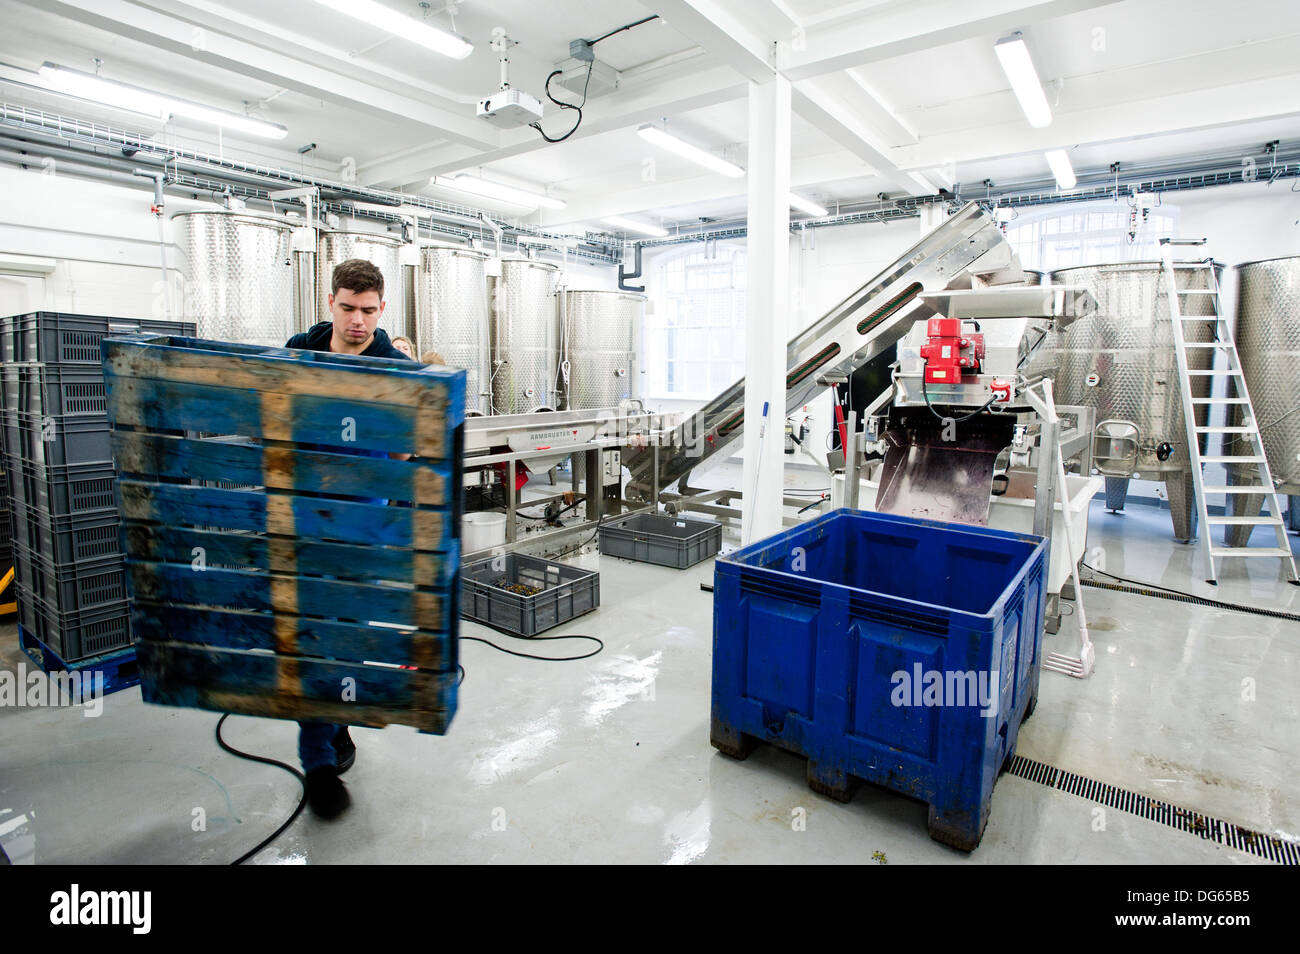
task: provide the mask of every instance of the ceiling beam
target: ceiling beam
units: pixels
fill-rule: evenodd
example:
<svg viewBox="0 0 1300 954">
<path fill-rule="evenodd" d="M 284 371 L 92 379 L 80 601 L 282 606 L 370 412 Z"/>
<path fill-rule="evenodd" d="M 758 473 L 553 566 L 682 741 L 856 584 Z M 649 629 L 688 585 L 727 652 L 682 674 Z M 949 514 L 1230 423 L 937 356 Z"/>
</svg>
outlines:
<svg viewBox="0 0 1300 954">
<path fill-rule="evenodd" d="M 532 129 L 505 132 L 503 139 L 507 144 L 486 152 L 458 148 L 456 157 L 430 164 L 421 175 L 448 174 L 545 149 L 564 148 L 602 134 L 636 127 L 642 124 L 737 100 L 745 94 L 746 84 L 738 80 L 729 69 L 718 67 L 711 70 L 693 72 L 651 85 L 647 83 L 625 89 L 593 101 L 584 110 L 584 117 L 577 131 L 562 144 L 549 144 Z"/>
<path fill-rule="evenodd" d="M 775 78 L 775 68 L 772 62 L 774 50 L 771 41 L 765 40 L 751 28 L 752 19 L 747 19 L 731 9 L 723 0 L 655 0 L 654 9 L 672 27 L 695 42 L 747 80 L 763 83 Z"/>
<path fill-rule="evenodd" d="M 875 169 L 890 190 L 901 190 L 910 195 L 931 195 L 935 190 L 930 182 L 913 176 L 898 167 L 889 147 L 878 132 L 858 119 L 859 112 L 814 81 L 805 81 L 794 88 L 792 99 L 794 111 L 863 162 Z"/>
<path fill-rule="evenodd" d="M 893 108 L 882 99 L 867 80 L 857 70 L 846 70 L 841 81 L 838 77 L 826 77 L 818 82 L 839 81 L 841 86 L 849 91 L 853 107 L 862 112 L 862 119 L 872 127 L 880 132 L 881 136 L 893 145 L 913 144 L 918 141 L 916 131 L 900 119 Z"/>
<path fill-rule="evenodd" d="M 542 211 L 541 224 L 546 228 L 581 223 L 596 226 L 602 217 L 610 215 L 638 215 L 650 210 L 715 201 L 735 200 L 738 212 L 743 215 L 746 205 L 745 181 L 727 179 L 720 183 L 718 177 L 705 174 L 685 179 L 663 180 L 633 188 L 589 189 L 562 210 Z M 791 189 L 808 191 L 808 187 L 873 175 L 873 170 L 854 157 L 843 152 L 791 160 Z"/>
<path fill-rule="evenodd" d="M 724 0 L 659 0 L 657 7 L 670 24 L 749 80 L 760 83 L 772 77 L 774 69 L 772 63 L 779 45 L 772 41 L 764 41 L 749 28 L 738 11 L 743 8 L 730 5 Z M 912 195 L 933 194 L 930 184 L 899 170 L 888 155 L 888 147 L 894 144 L 861 118 L 864 109 L 854 108 L 828 86 L 819 86 L 806 80 L 793 86 L 791 101 L 793 111 L 876 170 L 891 188 Z M 853 86 L 855 100 L 870 100 L 869 110 L 885 112 L 862 84 Z M 795 45 L 792 32 L 782 37 L 781 59 L 793 53 Z M 746 0 L 745 10 L 751 10 L 752 0 Z M 801 28 L 792 20 L 795 32 Z"/>
<path fill-rule="evenodd" d="M 475 153 L 466 147 L 435 140 L 400 150 L 357 166 L 357 182 L 372 188 L 399 189 L 418 183 L 422 186 L 431 174 L 431 169 L 440 164 Z"/>
<path fill-rule="evenodd" d="M 39 7 L 76 21 L 243 76 L 280 86 L 316 98 L 420 123 L 436 130 L 445 139 L 479 149 L 494 148 L 500 140 L 496 130 L 471 115 L 462 115 L 310 62 L 302 61 L 213 30 L 203 32 L 200 43 L 195 43 L 195 28 L 192 23 L 121 0 L 43 0 Z"/>
</svg>

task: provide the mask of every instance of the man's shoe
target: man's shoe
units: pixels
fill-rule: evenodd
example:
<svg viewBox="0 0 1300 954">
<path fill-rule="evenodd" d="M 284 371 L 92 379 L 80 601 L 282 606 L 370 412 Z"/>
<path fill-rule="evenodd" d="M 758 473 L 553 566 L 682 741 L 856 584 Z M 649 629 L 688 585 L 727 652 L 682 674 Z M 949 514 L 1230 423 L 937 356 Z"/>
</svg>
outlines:
<svg viewBox="0 0 1300 954">
<path fill-rule="evenodd" d="M 347 726 L 342 726 L 331 741 L 336 757 L 335 770 L 338 775 L 345 773 L 355 762 L 356 748 L 350 736 Z"/>
<path fill-rule="evenodd" d="M 306 775 L 306 792 L 309 807 L 314 814 L 325 820 L 332 820 L 342 813 L 350 804 L 350 797 L 344 785 L 338 777 L 335 769 L 327 766 L 309 771 Z"/>
</svg>

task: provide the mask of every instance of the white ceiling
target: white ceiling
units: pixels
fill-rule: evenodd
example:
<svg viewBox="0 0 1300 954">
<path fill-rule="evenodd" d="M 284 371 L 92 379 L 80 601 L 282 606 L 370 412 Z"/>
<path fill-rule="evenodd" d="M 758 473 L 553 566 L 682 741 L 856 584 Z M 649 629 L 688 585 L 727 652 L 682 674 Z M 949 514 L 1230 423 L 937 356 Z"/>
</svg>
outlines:
<svg viewBox="0 0 1300 954">
<path fill-rule="evenodd" d="M 103 75 L 281 123 L 291 130 L 286 140 L 270 144 L 225 133 L 224 152 L 334 176 L 350 157 L 362 183 L 413 191 L 426 189 L 430 174 L 466 171 L 549 192 L 569 203 L 558 212 L 495 204 L 501 213 L 557 228 L 582 226 L 609 214 L 629 214 L 673 225 L 744 214 L 745 180 L 727 179 L 650 146 L 634 133 L 641 122 L 663 122 L 678 135 L 744 166 L 748 147 L 747 83 L 771 79 L 774 67 L 793 82 L 792 185 L 825 204 L 871 201 L 878 193 L 929 192 L 909 174 L 921 171 L 936 186 L 1047 175 L 1043 149 L 1067 148 L 1079 172 L 1215 153 L 1259 156 L 1264 141 L 1300 139 L 1300 5 L 1290 0 L 1237 0 L 1229 7 L 1207 0 L 500 0 L 464 0 L 456 5 L 455 29 L 476 45 L 469 58 L 456 62 L 307 0 L 0 0 L 0 93 L 7 102 L 119 125 L 208 150 L 219 145 L 212 131 L 178 125 L 149 129 L 127 114 L 34 91 L 21 72 L 47 60 L 88 71 L 100 57 Z M 657 12 L 661 17 L 597 44 L 598 57 L 624 73 L 619 90 L 590 98 L 579 131 L 565 143 L 547 144 L 531 129 L 500 130 L 474 117 L 474 102 L 498 86 L 498 55 L 489 48 L 493 28 L 501 26 L 518 45 L 509 50 L 511 84 L 541 98 L 546 74 L 568 54 L 569 39 L 595 37 Z M 992 53 L 995 40 L 1013 30 L 1023 31 L 1053 107 L 1055 121 L 1044 130 L 1029 128 Z M 574 114 L 550 107 L 542 124 L 553 136 L 569 127 Z M 431 0 L 429 21 L 451 27 L 444 0 Z M 426 15 L 414 0 L 382 0 L 416 19 Z M 428 192 L 464 203 L 463 194 Z"/>
</svg>

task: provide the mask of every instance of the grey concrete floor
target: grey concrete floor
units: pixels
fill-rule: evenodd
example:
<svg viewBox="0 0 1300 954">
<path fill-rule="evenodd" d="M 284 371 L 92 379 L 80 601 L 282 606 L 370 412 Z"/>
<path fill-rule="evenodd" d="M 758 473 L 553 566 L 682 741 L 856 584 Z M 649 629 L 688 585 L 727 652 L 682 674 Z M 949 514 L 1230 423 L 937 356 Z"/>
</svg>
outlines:
<svg viewBox="0 0 1300 954">
<path fill-rule="evenodd" d="M 877 851 L 890 863 L 1255 863 L 1261 859 L 1113 809 L 1099 831 L 1095 803 L 1012 776 L 999 780 L 983 845 L 969 857 L 929 840 L 924 805 L 866 785 L 843 806 L 808 790 L 801 759 L 767 748 L 738 763 L 713 751 L 708 741 L 712 597 L 698 588 L 713 577 L 711 561 L 682 572 L 589 554 L 578 561 L 601 572 L 601 609 L 547 635 L 586 633 L 606 641 L 604 653 L 580 662 L 545 663 L 511 657 L 478 643 L 461 644 L 466 676 L 455 721 L 446 737 L 423 736 L 405 728 L 353 729 L 359 755 L 346 780 L 354 804 L 342 818 L 326 824 L 306 814 L 255 860 L 264 863 L 584 863 L 871 862 Z M 1300 835 L 1300 739 L 1296 732 L 1300 626 L 1291 622 L 1085 587 L 1083 597 L 1098 653 L 1097 672 L 1086 681 L 1044 672 L 1037 713 L 1020 734 L 1020 754 L 1269 833 Z M 299 799 L 298 783 L 280 770 L 239 760 L 220 751 L 213 738 L 216 713 L 145 706 L 133 688 L 109 697 L 97 719 L 71 708 L 0 707 L 0 845 L 14 863 L 223 863 L 241 855 L 287 819 Z M 1300 595 L 1269 564 L 1226 569 L 1218 591 L 1201 583 L 1200 552 L 1172 541 L 1167 512 L 1138 507 L 1112 517 L 1094 501 L 1089 546 L 1103 548 L 1108 571 L 1222 599 L 1300 611 Z M 296 764 L 295 724 L 236 716 L 225 727 L 234 746 Z M 13 625 L 0 628 L 0 665 L 13 671 L 22 661 Z M 1069 618 L 1047 647 L 1070 652 L 1079 634 Z M 577 640 L 522 647 L 555 655 L 585 650 Z M 473 623 L 461 632 L 519 645 Z M 815 473 L 789 482 L 820 487 Z"/>
</svg>

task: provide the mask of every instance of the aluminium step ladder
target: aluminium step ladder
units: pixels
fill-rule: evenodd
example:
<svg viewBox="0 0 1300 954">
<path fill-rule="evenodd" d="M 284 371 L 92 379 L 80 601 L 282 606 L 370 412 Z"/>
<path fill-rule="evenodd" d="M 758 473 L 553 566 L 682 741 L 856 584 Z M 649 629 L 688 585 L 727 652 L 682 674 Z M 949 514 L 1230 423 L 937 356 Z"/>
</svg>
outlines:
<svg viewBox="0 0 1300 954">
<path fill-rule="evenodd" d="M 1281 503 L 1269 469 L 1262 440 L 1234 340 L 1222 313 L 1217 275 L 1210 259 L 1176 268 L 1173 258 L 1175 245 L 1204 245 L 1205 240 L 1163 240 L 1162 266 L 1169 302 L 1172 327 L 1201 536 L 1209 567 L 1208 583 L 1217 585 L 1216 560 L 1229 557 L 1280 558 L 1292 584 L 1300 584 L 1282 515 Z M 1233 508 L 1225 504 L 1225 516 L 1209 516 L 1207 494 L 1242 495 L 1268 500 L 1269 512 L 1232 514 Z M 1239 424 L 1232 424 L 1230 414 L 1223 425 L 1200 426 L 1195 418 L 1198 406 L 1240 406 Z M 1211 530 L 1220 526 L 1246 526 L 1243 546 L 1215 545 Z M 1222 464 L 1240 478 L 1223 486 L 1205 484 L 1204 466 L 1208 464 Z M 1275 546 L 1249 546 L 1251 531 L 1257 526 L 1271 527 L 1275 534 Z M 1209 350 L 1211 357 L 1209 370 L 1189 369 L 1188 350 Z M 1203 270 L 1207 277 L 1205 288 L 1179 288 L 1177 273 L 1194 275 Z M 1187 341 L 1191 323 L 1212 324 L 1212 341 Z M 1201 453 L 1201 437 L 1213 434 L 1223 435 L 1221 453 Z M 1210 396 L 1199 398 L 1192 395 L 1192 378 L 1207 377 L 1211 383 Z M 1198 297 L 1210 303 L 1209 314 L 1183 315 L 1188 303 Z M 1222 396 L 1215 396 L 1213 382 L 1221 379 L 1228 383 Z"/>
</svg>

